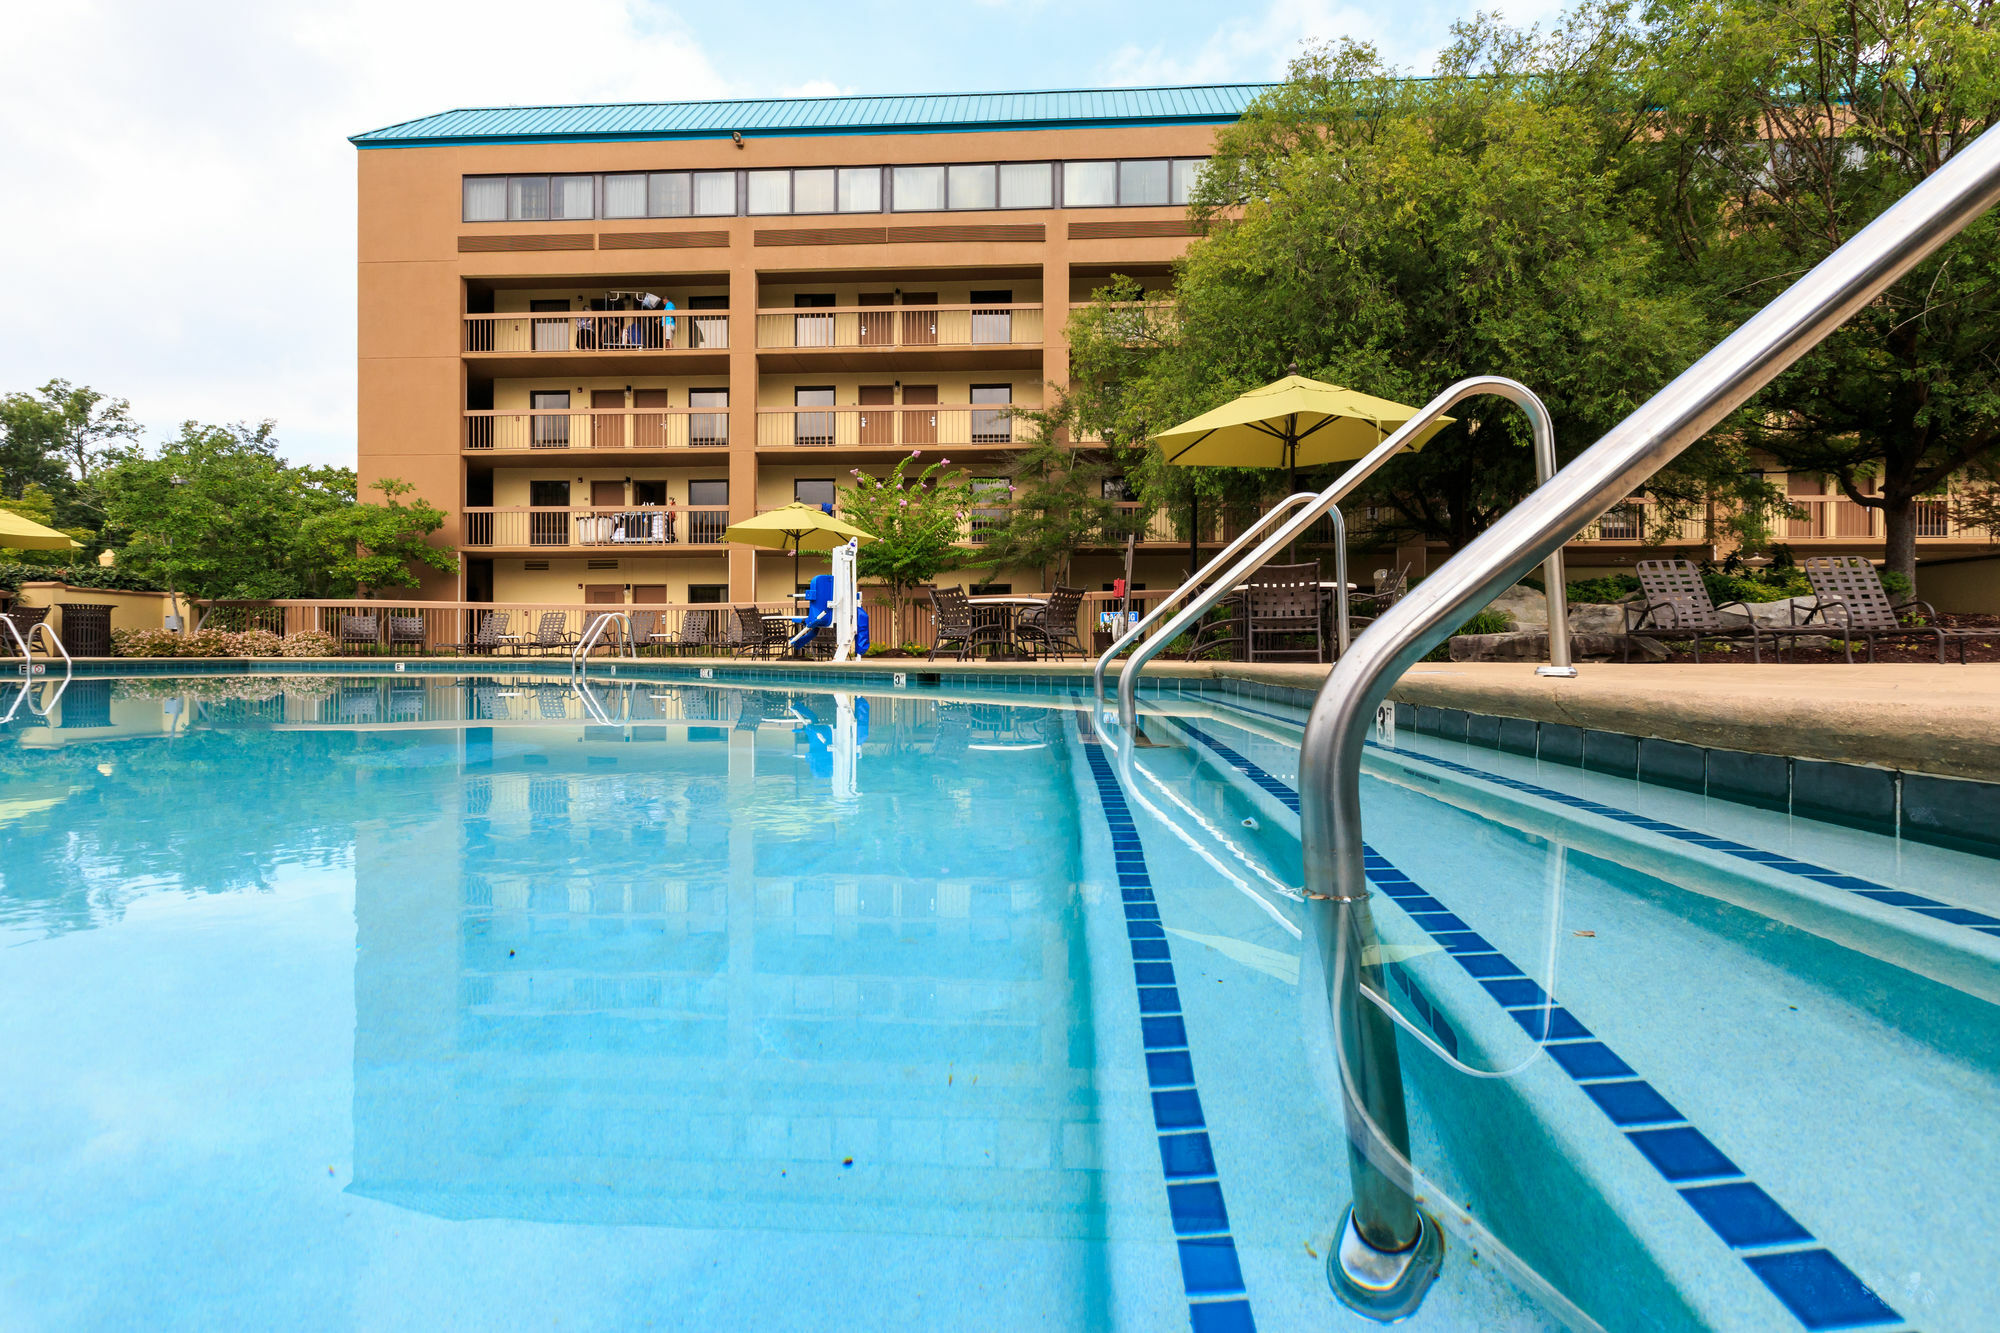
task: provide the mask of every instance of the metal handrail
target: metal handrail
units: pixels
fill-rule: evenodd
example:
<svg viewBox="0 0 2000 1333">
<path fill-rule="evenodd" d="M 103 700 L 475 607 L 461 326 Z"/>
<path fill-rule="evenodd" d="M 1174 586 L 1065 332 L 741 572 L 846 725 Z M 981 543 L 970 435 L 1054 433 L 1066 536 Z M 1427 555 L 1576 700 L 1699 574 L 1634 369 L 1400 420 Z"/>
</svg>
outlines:
<svg viewBox="0 0 2000 1333">
<path fill-rule="evenodd" d="M 1227 567 L 1226 562 L 1289 509 L 1312 500 L 1313 493 L 1300 491 L 1281 500 L 1220 551 L 1205 568 L 1197 569 L 1190 578 L 1163 599 L 1137 623 L 1133 625 L 1098 658 L 1093 669 L 1093 695 L 1096 706 L 1101 709 L 1104 702 L 1104 677 L 1108 664 L 1183 598 Z"/>
<path fill-rule="evenodd" d="M 31 626 L 25 638 L 11 616 L 0 615 L 0 623 L 4 623 L 18 648 L 22 659 L 24 676 L 22 688 L 4 718 L 0 718 L 0 726 L 11 722 L 32 688 L 32 671 L 33 663 L 31 645 L 38 630 L 64 661 L 65 669 L 61 683 L 52 699 L 39 707 L 32 701 L 28 702 L 30 713 L 45 718 L 65 692 L 73 676 L 73 660 L 57 634 L 44 621 Z"/>
<path fill-rule="evenodd" d="M 1555 444 L 1548 410 L 1534 393 L 1516 381 L 1498 376 L 1480 376 L 1462 380 L 1445 390 L 1343 474 L 1307 506 L 1240 561 L 1223 579 L 1169 622 L 1133 654 L 1120 674 L 1118 696 L 1120 724 L 1128 730 L 1136 723 L 1136 678 L 1146 662 L 1223 598 L 1235 584 L 1257 570 L 1320 517 L 1332 509 L 1409 442 L 1417 438 L 1451 406 L 1470 397 L 1490 393 L 1518 404 L 1529 419 L 1539 473 L 1544 483 L 1555 473 Z M 1574 676 L 1569 654 L 1565 580 L 1559 548 L 1545 562 L 1546 595 L 1549 615 L 1550 674 Z"/>
<path fill-rule="evenodd" d="M 1363 999 L 1363 987 L 1381 990 L 1381 965 L 1367 902 L 1360 805 L 1360 760 L 1374 711 L 1398 676 L 1449 635 L 1451 629 L 1639 486 L 1897 279 L 2000 199 L 2000 130 L 1992 130 L 1955 152 L 1940 170 L 1823 261 L 1481 535 L 1375 622 L 1331 671 L 1313 706 L 1302 738 L 1299 766 L 1305 890 L 1313 905 L 1333 1013 L 1354 1199 L 1329 1273 L 1347 1303 L 1369 1311 L 1411 1310 L 1436 1272 L 1435 1256 L 1424 1255 L 1427 1225 L 1415 1205 L 1395 1029 L 1387 1015 Z"/>
<path fill-rule="evenodd" d="M 636 658 L 636 649 L 632 641 L 632 628 L 629 614 L 624 612 L 604 612 L 595 617 L 572 652 L 571 671 L 572 678 L 586 673 L 589 654 L 599 645 L 606 626 L 613 621 L 622 623 L 624 630 L 621 655 Z"/>
</svg>

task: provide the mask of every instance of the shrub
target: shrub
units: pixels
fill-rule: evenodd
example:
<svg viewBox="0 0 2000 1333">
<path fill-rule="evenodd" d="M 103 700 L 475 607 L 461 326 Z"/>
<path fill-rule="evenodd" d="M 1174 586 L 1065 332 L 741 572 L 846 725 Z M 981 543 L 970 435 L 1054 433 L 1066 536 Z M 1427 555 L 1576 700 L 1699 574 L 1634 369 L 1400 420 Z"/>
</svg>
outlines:
<svg viewBox="0 0 2000 1333">
<path fill-rule="evenodd" d="M 1640 582 L 1634 574 L 1617 573 L 1606 576 L 1569 582 L 1565 587 L 1570 604 L 1614 604 L 1640 591 Z"/>
<path fill-rule="evenodd" d="M 326 657 L 336 655 L 339 648 L 333 634 L 317 630 L 306 630 L 294 634 L 283 640 L 279 652 L 285 657 Z"/>
<path fill-rule="evenodd" d="M 1504 613 L 1486 607 L 1458 627 L 1451 637 L 1506 633 L 1511 629 L 1511 622 Z M 1422 659 L 1428 661 L 1440 661 L 1449 660 L 1449 638 Z"/>
<path fill-rule="evenodd" d="M 113 630 L 113 654 L 127 657 L 250 658 L 311 654 L 287 652 L 287 643 L 275 634 L 262 630 L 235 631 L 204 629 L 182 634 L 150 630 Z M 331 642 L 330 636 L 319 634 L 318 638 Z"/>
<path fill-rule="evenodd" d="M 163 629 L 134 630 L 126 629 L 114 629 L 111 635 L 114 656 L 139 658 L 179 656 L 178 636 Z"/>
</svg>

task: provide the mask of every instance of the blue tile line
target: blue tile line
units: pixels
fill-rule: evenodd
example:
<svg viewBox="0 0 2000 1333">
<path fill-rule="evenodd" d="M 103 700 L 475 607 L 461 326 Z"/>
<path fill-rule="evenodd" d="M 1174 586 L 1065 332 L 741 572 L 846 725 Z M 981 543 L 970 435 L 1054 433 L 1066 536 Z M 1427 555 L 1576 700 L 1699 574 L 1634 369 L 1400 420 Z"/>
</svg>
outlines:
<svg viewBox="0 0 2000 1333">
<path fill-rule="evenodd" d="M 2000 918 L 1915 894 L 1779 853 L 1755 848 L 1616 807 L 1413 750 L 1394 749 L 1387 752 L 1547 800 L 1695 846 L 1723 853 L 1778 871 L 1803 877 L 1888 906 L 1905 909 L 1951 925 L 1960 925 L 1988 935 L 2000 936 Z M 1373 740 L 1365 742 L 1370 748 L 1387 749 Z"/>
<path fill-rule="evenodd" d="M 1514 963 L 1473 932 L 1431 894 L 1364 843 L 1364 868 L 1373 887 L 1395 902 L 1533 1038 L 1692 1209 L 1808 1330 L 1870 1327 L 1900 1322 L 1902 1317 L 1738 1167 L 1661 1094 Z M 1176 717 L 1178 725 L 1296 814 L 1301 809 L 1297 792 L 1200 727 Z"/>
<path fill-rule="evenodd" d="M 1112 842 L 1134 972 L 1148 1080 L 1169 1207 L 1192 1324 L 1197 1333 L 1251 1333 L 1255 1328 L 1195 1079 L 1187 1033 L 1169 947 L 1135 822 L 1123 790 L 1085 713 L 1078 712 L 1080 737 Z"/>
</svg>

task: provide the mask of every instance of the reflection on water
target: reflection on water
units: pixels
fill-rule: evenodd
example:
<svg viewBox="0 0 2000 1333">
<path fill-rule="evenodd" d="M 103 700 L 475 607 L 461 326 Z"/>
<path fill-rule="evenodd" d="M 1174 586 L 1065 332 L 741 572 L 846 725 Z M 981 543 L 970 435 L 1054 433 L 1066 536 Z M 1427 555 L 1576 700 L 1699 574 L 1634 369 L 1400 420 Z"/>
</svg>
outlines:
<svg viewBox="0 0 2000 1333">
<path fill-rule="evenodd" d="M 284 862 L 352 863 L 356 930 L 353 1192 L 439 1216 L 1033 1236 L 1098 1234 L 1097 1134 L 1089 996 L 1074 887 L 1077 835 L 1056 715 L 1042 709 L 794 690 L 597 682 L 591 699 L 541 680 L 389 678 L 114 682 L 91 703 L 87 726 L 11 727 L 0 733 L 0 925 L 51 932 L 111 924 L 136 894 L 259 890 Z"/>
</svg>

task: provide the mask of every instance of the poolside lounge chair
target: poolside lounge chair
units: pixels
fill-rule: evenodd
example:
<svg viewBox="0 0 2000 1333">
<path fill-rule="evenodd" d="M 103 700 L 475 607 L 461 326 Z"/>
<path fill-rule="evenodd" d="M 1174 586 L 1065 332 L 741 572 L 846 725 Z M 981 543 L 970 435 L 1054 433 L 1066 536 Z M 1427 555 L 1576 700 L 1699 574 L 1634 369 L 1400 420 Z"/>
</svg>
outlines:
<svg viewBox="0 0 2000 1333">
<path fill-rule="evenodd" d="M 572 648 L 578 640 L 568 629 L 568 615 L 563 612 L 542 612 L 534 634 L 521 646 L 524 651 L 545 652 L 557 652 Z"/>
<path fill-rule="evenodd" d="M 1790 630 L 1761 628 L 1741 601 L 1721 604 L 1741 610 L 1747 622 L 1740 626 L 1724 623 L 1695 563 L 1682 559 L 1640 560 L 1635 567 L 1642 588 L 1642 603 L 1628 601 L 1625 606 L 1625 641 L 1621 646 L 1622 660 L 1629 662 L 1631 637 L 1688 639 L 1695 662 L 1700 662 L 1701 641 L 1751 637 L 1754 660 L 1761 661 L 1761 640 L 1768 635 L 1776 642 Z"/>
<path fill-rule="evenodd" d="M 388 616 L 389 650 L 392 654 L 400 647 L 409 647 L 421 654 L 426 639 L 425 622 L 421 615 L 393 615 Z"/>
<path fill-rule="evenodd" d="M 342 651 L 372 649 L 380 646 L 380 617 L 373 613 L 362 615 L 344 615 L 339 618 L 338 631 L 338 642 Z"/>
<path fill-rule="evenodd" d="M 1060 657 L 1072 651 L 1081 657 L 1084 653 L 1077 627 L 1077 620 L 1083 597 L 1083 589 L 1057 585 L 1044 607 L 1031 608 L 1016 620 L 1016 635 L 1039 656 L 1050 655 Z"/>
<path fill-rule="evenodd" d="M 1373 591 L 1366 593 L 1357 593 L 1350 598 L 1350 621 L 1352 625 L 1365 625 L 1371 623 L 1407 594 L 1410 565 L 1405 563 L 1395 569 L 1376 569 Z"/>
<path fill-rule="evenodd" d="M 1929 603 L 1915 599 L 1893 605 L 1871 562 L 1860 556 L 1809 557 L 1802 565 L 1819 601 L 1815 615 L 1823 623 L 1818 631 L 1842 638 L 1846 660 L 1852 663 L 1852 642 L 1858 637 L 1864 642 L 1868 661 L 1874 661 L 1874 641 L 1879 638 L 1897 639 L 1934 638 L 1939 663 L 1944 664 L 1946 641 L 1957 642 L 1961 664 L 1966 661 L 1966 644 L 1972 637 L 1991 637 L 1991 631 L 1947 629 L 1937 624 L 1937 613 Z M 1921 611 L 1928 624 L 1904 624 L 1898 618 L 1898 612 Z"/>
<path fill-rule="evenodd" d="M 656 641 L 661 613 L 652 611 L 635 611 L 630 613 L 631 638 L 635 654 L 643 654 L 651 650 L 656 652 L 661 645 Z"/>
<path fill-rule="evenodd" d="M 717 618 L 718 612 L 706 610 L 691 610 L 683 613 L 679 633 L 670 642 L 680 652 L 709 652 L 724 644 Z"/>
<path fill-rule="evenodd" d="M 22 640 L 27 641 L 34 627 L 45 623 L 50 607 L 17 607 L 0 613 L 0 617 L 12 621 Z M 0 656 L 11 656 L 19 651 L 19 645 L 15 643 L 12 635 L 0 634 Z"/>
<path fill-rule="evenodd" d="M 501 636 L 505 635 L 510 619 L 510 612 L 485 612 L 480 615 L 475 632 L 470 643 L 445 645 L 449 650 L 462 653 L 493 654 L 503 645 Z"/>
</svg>

